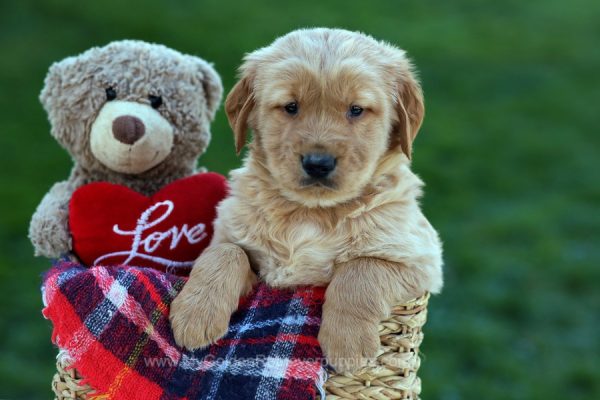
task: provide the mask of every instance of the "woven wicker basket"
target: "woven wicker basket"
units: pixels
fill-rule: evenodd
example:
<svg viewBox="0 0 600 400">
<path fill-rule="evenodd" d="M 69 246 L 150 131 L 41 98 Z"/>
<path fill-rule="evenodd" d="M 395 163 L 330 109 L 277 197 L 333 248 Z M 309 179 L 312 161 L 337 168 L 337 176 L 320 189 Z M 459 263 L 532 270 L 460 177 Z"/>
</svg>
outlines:
<svg viewBox="0 0 600 400">
<path fill-rule="evenodd" d="M 348 399 L 375 399 L 379 400 L 406 399 L 417 400 L 421 391 L 421 382 L 417 374 L 420 364 L 419 347 L 423 339 L 422 328 L 426 321 L 427 307 L 429 294 L 394 308 L 390 317 L 380 323 L 379 330 L 381 341 L 380 353 L 377 358 L 377 365 L 365 368 L 355 373 L 342 375 L 330 374 L 325 384 L 325 391 L 327 395 L 327 400 Z M 57 371 L 51 384 L 57 400 L 87 399 L 89 394 L 94 391 L 87 385 L 82 383 L 82 377 L 73 369 L 64 364 L 64 360 L 59 358 L 57 365 Z"/>
</svg>

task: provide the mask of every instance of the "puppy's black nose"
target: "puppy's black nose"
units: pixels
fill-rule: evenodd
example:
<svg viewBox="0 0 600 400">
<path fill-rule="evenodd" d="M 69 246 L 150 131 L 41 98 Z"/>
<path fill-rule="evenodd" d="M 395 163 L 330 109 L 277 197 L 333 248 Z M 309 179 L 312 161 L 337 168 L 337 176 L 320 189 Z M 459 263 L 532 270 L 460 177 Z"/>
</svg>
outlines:
<svg viewBox="0 0 600 400">
<path fill-rule="evenodd" d="M 125 144 L 132 145 L 144 135 L 145 131 L 145 125 L 140 119 L 134 116 L 127 115 L 116 118 L 113 122 L 112 127 L 113 134 L 116 139 Z"/>
<path fill-rule="evenodd" d="M 317 179 L 325 178 L 335 169 L 336 165 L 336 159 L 332 155 L 321 153 L 310 153 L 305 155 L 301 157 L 302 166 L 305 172 L 311 177 Z"/>
</svg>

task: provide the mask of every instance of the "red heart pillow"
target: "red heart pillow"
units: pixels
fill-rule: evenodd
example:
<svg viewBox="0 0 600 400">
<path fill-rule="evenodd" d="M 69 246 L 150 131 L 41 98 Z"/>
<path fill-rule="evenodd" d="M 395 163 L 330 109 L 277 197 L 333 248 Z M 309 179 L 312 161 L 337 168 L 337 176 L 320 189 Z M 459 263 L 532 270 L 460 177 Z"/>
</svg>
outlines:
<svg viewBox="0 0 600 400">
<path fill-rule="evenodd" d="M 177 180 L 166 186 L 152 196 L 147 197 L 123 186 L 104 182 L 92 183 L 81 187 L 74 192 L 69 205 L 69 221 L 75 253 L 85 265 L 124 265 L 150 267 L 165 271 L 187 274 L 194 261 L 209 244 L 213 233 L 212 223 L 216 216 L 216 206 L 226 196 L 227 188 L 225 177 L 215 173 L 204 173 Z"/>
</svg>

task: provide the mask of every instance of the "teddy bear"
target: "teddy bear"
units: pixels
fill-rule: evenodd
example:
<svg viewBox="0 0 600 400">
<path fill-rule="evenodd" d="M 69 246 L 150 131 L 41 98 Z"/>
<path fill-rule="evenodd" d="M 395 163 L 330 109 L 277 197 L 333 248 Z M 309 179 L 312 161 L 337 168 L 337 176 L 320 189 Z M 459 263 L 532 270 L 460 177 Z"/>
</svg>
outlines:
<svg viewBox="0 0 600 400">
<path fill-rule="evenodd" d="M 159 246 L 167 252 L 187 244 L 188 265 L 199 253 L 198 243 L 206 248 L 210 238 L 216 203 L 226 195 L 225 180 L 220 175 L 209 173 L 196 175 L 198 158 L 205 150 L 210 140 L 210 124 L 220 103 L 223 91 L 220 77 L 210 64 L 198 57 L 187 55 L 161 45 L 131 40 L 123 40 L 90 49 L 77 56 L 67 58 L 52 65 L 47 75 L 40 99 L 51 123 L 51 134 L 72 156 L 74 165 L 67 180 L 54 184 L 38 206 L 30 223 L 29 236 L 37 255 L 55 259 L 69 255 L 90 265 L 99 263 L 176 265 L 184 263 L 156 253 Z M 200 221 L 191 221 L 187 213 L 201 209 Z M 187 203 L 175 208 L 176 199 Z M 125 217 L 130 221 L 119 221 L 117 217 Z M 169 186 L 168 194 L 160 195 Z"/>
</svg>

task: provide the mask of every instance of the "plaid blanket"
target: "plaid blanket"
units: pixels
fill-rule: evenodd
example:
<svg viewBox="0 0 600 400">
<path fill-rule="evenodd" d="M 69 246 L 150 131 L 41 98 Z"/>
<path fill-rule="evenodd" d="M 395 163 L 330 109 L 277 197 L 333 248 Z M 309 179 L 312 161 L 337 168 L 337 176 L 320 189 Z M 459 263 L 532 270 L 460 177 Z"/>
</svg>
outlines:
<svg viewBox="0 0 600 400">
<path fill-rule="evenodd" d="M 314 399 L 324 379 L 322 356 L 317 339 L 324 288 L 301 288 L 294 291 L 277 290 L 260 283 L 250 295 L 240 301 L 239 310 L 232 315 L 228 335 L 210 347 L 192 352 L 181 349 L 174 342 L 168 319 L 170 303 L 185 283 L 185 278 L 163 273 L 152 269 L 129 267 L 85 267 L 63 260 L 46 273 L 42 289 L 45 307 L 42 314 L 54 324 L 52 339 L 57 346 L 67 351 L 73 365 L 102 398 L 130 399 Z"/>
</svg>

